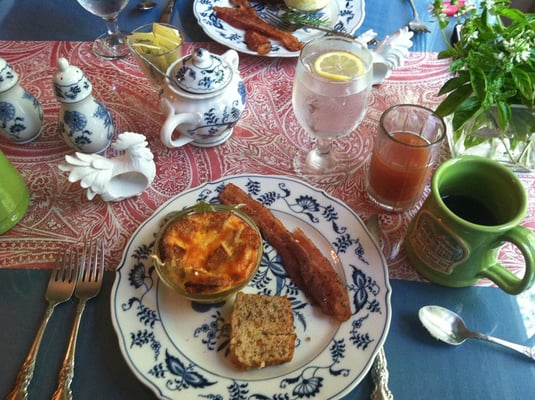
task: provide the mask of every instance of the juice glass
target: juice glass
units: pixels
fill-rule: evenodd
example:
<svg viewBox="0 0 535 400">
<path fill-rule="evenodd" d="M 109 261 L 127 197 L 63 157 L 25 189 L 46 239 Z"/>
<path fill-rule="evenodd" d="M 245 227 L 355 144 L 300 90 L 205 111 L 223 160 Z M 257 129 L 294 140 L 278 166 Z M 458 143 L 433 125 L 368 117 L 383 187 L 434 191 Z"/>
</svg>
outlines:
<svg viewBox="0 0 535 400">
<path fill-rule="evenodd" d="M 389 211 L 402 212 L 413 206 L 420 198 L 428 181 L 445 135 L 446 129 L 443 119 L 428 108 L 416 105 L 403 104 L 394 106 L 386 110 L 381 116 L 367 175 L 367 192 L 371 200 L 380 207 Z"/>
</svg>

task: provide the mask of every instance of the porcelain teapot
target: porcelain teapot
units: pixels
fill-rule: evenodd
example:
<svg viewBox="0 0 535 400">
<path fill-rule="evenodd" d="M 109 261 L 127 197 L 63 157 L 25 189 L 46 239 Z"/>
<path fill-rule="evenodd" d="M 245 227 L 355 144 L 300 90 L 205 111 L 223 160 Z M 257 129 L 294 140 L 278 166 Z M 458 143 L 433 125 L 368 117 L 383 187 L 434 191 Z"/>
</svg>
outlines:
<svg viewBox="0 0 535 400">
<path fill-rule="evenodd" d="M 161 108 L 166 115 L 166 119 L 160 131 L 161 140 L 165 146 L 172 148 L 179 147 L 189 143 L 202 147 L 210 147 L 218 145 L 224 142 L 229 138 L 245 107 L 246 99 L 246 89 L 238 71 L 239 56 L 235 50 L 229 50 L 220 56 L 214 54 L 203 48 L 199 48 L 191 54 L 181 58 L 169 66 L 166 75 L 166 83 L 160 99 Z"/>
</svg>

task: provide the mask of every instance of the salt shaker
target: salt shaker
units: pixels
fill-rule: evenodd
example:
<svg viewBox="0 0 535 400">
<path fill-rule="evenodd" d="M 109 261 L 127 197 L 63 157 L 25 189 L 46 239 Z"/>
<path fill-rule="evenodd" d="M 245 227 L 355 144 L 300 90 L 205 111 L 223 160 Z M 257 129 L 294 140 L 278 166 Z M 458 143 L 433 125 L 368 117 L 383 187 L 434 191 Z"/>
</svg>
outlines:
<svg viewBox="0 0 535 400">
<path fill-rule="evenodd" d="M 12 141 L 20 144 L 27 143 L 37 138 L 40 134 L 43 123 L 44 116 L 42 107 L 39 101 L 30 93 L 22 88 L 19 84 L 19 76 L 6 60 L 0 58 L 0 134 Z"/>
<path fill-rule="evenodd" d="M 62 57 L 58 59 L 57 69 L 53 77 L 53 81 L 56 99 L 61 102 L 61 107 L 58 122 L 58 130 L 67 144 L 75 150 L 84 153 L 100 153 L 106 150 L 111 143 L 115 128 L 111 114 L 107 108 L 92 96 L 92 85 L 80 68 L 70 65 L 66 59 Z"/>
</svg>

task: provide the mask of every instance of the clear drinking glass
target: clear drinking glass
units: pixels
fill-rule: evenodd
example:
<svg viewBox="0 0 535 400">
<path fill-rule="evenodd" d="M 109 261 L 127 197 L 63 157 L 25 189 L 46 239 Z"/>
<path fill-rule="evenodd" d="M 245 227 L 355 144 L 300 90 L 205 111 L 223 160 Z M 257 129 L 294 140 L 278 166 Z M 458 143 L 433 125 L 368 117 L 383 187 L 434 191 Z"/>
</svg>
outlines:
<svg viewBox="0 0 535 400">
<path fill-rule="evenodd" d="M 369 198 L 377 205 L 386 210 L 396 212 L 402 212 L 413 206 L 420 199 L 428 181 L 440 152 L 440 148 L 446 133 L 446 127 L 443 119 L 430 109 L 422 106 L 410 104 L 401 104 L 389 108 L 381 116 L 367 175 L 367 190 Z"/>
<path fill-rule="evenodd" d="M 129 49 L 126 43 L 126 34 L 122 33 L 119 29 L 117 18 L 119 13 L 125 8 L 129 0 L 77 0 L 82 7 L 91 13 L 104 19 L 107 27 L 107 33 L 100 36 L 93 42 L 93 50 L 96 55 L 106 59 L 116 59 L 124 57 L 129 54 Z"/>
<path fill-rule="evenodd" d="M 372 83 L 372 53 L 357 41 L 341 37 L 325 36 L 308 42 L 301 51 L 297 63 L 293 87 L 292 104 L 297 120 L 311 137 L 315 138 L 314 143 L 299 150 L 293 161 L 295 171 L 302 177 L 311 182 L 322 184 L 333 184 L 343 179 L 355 169 L 356 161 L 349 150 L 333 147 L 333 141 L 349 134 L 355 130 L 366 114 Z M 359 73 L 343 79 L 336 79 L 319 73 L 315 66 L 316 60 L 324 54 L 335 52 L 347 52 L 360 59 L 361 65 Z"/>
<path fill-rule="evenodd" d="M 148 79 L 160 90 L 165 86 L 165 76 L 170 65 L 179 59 L 182 55 L 183 42 L 181 40 L 173 46 L 169 46 L 165 48 L 158 48 L 158 44 L 154 43 L 155 39 L 149 36 L 140 38 L 135 35 L 136 33 L 149 34 L 153 32 L 154 24 L 150 23 L 139 27 L 133 30 L 127 39 L 127 43 L 136 61 Z M 178 32 L 177 28 L 171 25 L 163 23 L 158 24 L 177 31 Z M 143 50 L 144 45 L 150 47 L 152 51 L 148 52 Z"/>
</svg>

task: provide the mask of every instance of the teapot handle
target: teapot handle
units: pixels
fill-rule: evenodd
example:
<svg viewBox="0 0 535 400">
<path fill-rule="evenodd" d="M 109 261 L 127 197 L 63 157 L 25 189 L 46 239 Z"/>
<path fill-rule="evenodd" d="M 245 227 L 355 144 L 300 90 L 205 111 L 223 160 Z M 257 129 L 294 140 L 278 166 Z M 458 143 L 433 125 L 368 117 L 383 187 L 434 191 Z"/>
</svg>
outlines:
<svg viewBox="0 0 535 400">
<path fill-rule="evenodd" d="M 179 126 L 183 124 L 188 124 L 194 126 L 198 126 L 202 121 L 202 116 L 198 113 L 185 113 L 175 114 L 174 109 L 170 101 L 164 98 L 161 102 L 163 110 L 167 115 L 165 122 L 164 122 L 160 131 L 160 139 L 165 146 L 169 148 L 174 148 L 183 146 L 193 141 L 195 137 L 182 134 L 176 139 L 173 139 L 173 131 Z"/>
</svg>

